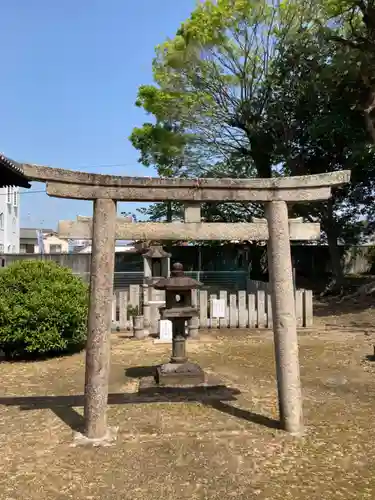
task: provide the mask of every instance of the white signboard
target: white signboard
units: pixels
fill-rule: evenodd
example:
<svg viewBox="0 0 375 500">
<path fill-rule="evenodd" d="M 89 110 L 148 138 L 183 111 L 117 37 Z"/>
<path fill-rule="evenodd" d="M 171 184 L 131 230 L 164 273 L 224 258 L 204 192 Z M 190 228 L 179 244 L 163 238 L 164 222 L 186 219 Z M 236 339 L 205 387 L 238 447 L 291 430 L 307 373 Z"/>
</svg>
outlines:
<svg viewBox="0 0 375 500">
<path fill-rule="evenodd" d="M 225 318 L 226 314 L 226 303 L 225 299 L 212 299 L 211 304 L 211 312 L 212 310 L 211 316 L 214 318 Z"/>
<path fill-rule="evenodd" d="M 166 342 L 172 342 L 172 322 L 169 320 L 160 320 L 159 325 L 160 325 L 160 329 L 159 336 L 160 340 Z"/>
</svg>

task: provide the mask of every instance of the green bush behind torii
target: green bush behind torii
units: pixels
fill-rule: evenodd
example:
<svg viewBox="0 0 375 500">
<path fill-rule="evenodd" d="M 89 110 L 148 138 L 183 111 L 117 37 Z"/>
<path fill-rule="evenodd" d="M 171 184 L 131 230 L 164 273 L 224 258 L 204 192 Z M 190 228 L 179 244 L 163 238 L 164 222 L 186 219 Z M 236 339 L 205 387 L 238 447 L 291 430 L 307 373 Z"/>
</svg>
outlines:
<svg viewBox="0 0 375 500">
<path fill-rule="evenodd" d="M 33 261 L 18 261 L 0 271 L 0 348 L 8 358 L 21 357 L 55 355 L 79 350 L 83 348 L 86 336 L 86 330 L 88 299 L 88 287 L 81 279 L 73 275 L 71 271 L 53 262 Z"/>
</svg>

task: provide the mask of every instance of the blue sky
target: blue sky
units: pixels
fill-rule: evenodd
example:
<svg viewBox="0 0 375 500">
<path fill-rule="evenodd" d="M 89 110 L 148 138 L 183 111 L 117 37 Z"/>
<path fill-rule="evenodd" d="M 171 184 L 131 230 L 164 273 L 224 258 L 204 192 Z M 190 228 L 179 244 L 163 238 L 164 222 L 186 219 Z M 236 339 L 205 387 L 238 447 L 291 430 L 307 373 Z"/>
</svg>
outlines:
<svg viewBox="0 0 375 500">
<path fill-rule="evenodd" d="M 151 175 L 151 171 L 137 163 L 138 156 L 128 140 L 132 128 L 143 123 L 147 116 L 134 106 L 138 85 L 152 82 L 151 65 L 155 46 L 169 36 L 173 36 L 182 21 L 187 18 L 195 5 L 195 0 L 65 0 L 61 1 L 41 0 L 2 0 L 0 4 L 0 17 L 2 24 L 0 35 L 0 57 L 2 65 L 1 91 L 0 152 L 18 161 L 42 164 L 71 169 L 123 175 Z M 21 226 L 55 228 L 59 219 L 71 219 L 79 215 L 90 215 L 92 211 L 91 202 L 51 198 L 40 192 L 45 186 L 34 182 L 31 191 L 21 195 Z M 118 210 L 135 210 L 137 205 L 121 203 Z M 98 167 L 102 165 L 122 165 L 117 167 Z"/>
</svg>

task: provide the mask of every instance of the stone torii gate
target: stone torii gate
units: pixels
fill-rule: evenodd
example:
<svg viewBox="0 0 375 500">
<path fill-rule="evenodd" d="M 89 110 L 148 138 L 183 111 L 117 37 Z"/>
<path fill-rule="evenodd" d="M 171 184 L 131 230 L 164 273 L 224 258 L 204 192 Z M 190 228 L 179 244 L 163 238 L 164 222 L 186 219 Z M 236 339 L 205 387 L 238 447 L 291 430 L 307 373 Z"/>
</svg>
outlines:
<svg viewBox="0 0 375 500">
<path fill-rule="evenodd" d="M 106 418 L 110 354 L 111 304 L 113 289 L 115 239 L 166 239 L 201 240 L 206 239 L 269 240 L 268 249 L 269 270 L 272 293 L 273 323 L 280 419 L 281 425 L 286 431 L 297 434 L 303 430 L 302 403 L 298 353 L 298 345 L 291 260 L 290 239 L 303 240 L 318 239 L 319 224 L 302 224 L 288 219 L 287 203 L 307 202 L 326 200 L 331 196 L 331 187 L 342 185 L 350 180 L 350 170 L 309 176 L 263 179 L 170 179 L 127 177 L 85 173 L 33 165 L 23 165 L 25 175 L 31 180 L 47 183 L 47 194 L 53 197 L 94 200 L 93 219 L 80 218 L 75 222 L 62 222 L 60 226 L 61 236 L 69 237 L 92 238 L 92 258 L 90 284 L 90 296 L 86 353 L 85 398 L 84 413 L 86 439 L 97 443 L 108 439 L 109 431 Z M 161 223 L 129 223 L 116 217 L 116 201 L 154 202 L 177 200 L 185 203 L 185 224 Z M 207 201 L 236 202 L 259 202 L 265 204 L 267 223 L 200 223 L 200 203 Z"/>
</svg>

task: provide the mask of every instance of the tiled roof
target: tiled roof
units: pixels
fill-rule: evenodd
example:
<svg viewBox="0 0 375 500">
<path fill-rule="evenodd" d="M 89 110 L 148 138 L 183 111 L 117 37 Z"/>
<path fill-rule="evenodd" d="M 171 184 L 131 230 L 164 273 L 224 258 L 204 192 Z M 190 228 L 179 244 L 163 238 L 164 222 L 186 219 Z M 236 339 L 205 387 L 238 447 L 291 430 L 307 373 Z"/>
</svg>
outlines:
<svg viewBox="0 0 375 500">
<path fill-rule="evenodd" d="M 36 228 L 20 228 L 20 239 L 37 239 L 37 231 L 41 231 L 43 234 L 47 234 L 54 233 L 54 229 Z"/>
<path fill-rule="evenodd" d="M 22 165 L 6 157 L 0 153 L 0 187 L 11 186 L 16 186 L 28 188 L 31 187 L 27 179 L 24 175 Z"/>
<path fill-rule="evenodd" d="M 164 250 L 162 246 L 150 246 L 152 247 L 148 248 L 146 252 L 142 253 L 143 257 L 153 258 L 155 259 L 159 259 L 167 257 L 170 257 L 170 254 L 165 251 Z"/>
</svg>

